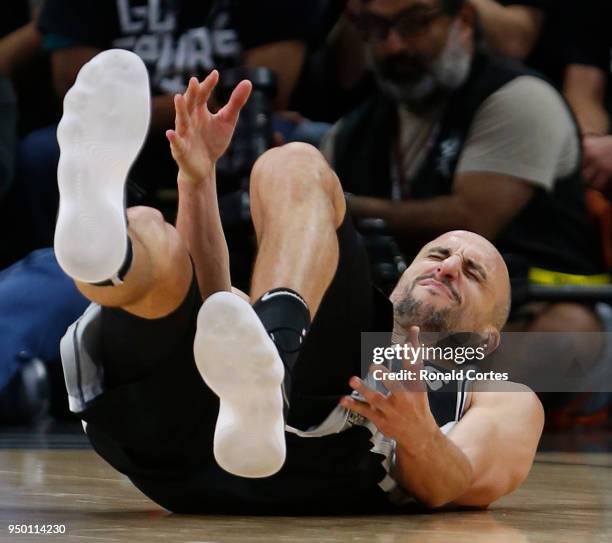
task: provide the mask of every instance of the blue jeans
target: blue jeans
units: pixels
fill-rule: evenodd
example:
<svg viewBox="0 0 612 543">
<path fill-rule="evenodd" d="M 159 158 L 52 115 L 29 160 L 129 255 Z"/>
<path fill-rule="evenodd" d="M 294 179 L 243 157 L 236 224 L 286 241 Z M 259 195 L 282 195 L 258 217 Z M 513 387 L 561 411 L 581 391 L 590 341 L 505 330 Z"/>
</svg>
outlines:
<svg viewBox="0 0 612 543">
<path fill-rule="evenodd" d="M 38 358 L 47 362 L 55 361 L 59 364 L 59 346 L 61 338 L 70 324 L 81 315 L 89 303 L 79 292 L 72 281 L 60 268 L 51 249 L 42 249 L 32 253 L 25 258 L 0 273 L 0 391 L 18 370 L 23 362 L 32 358 Z"/>
</svg>

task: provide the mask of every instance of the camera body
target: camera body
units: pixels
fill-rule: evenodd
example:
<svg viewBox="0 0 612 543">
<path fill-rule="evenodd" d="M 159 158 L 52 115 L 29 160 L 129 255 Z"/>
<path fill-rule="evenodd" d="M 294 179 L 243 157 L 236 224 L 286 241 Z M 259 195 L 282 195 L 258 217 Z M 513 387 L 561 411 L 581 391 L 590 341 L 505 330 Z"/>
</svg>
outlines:
<svg viewBox="0 0 612 543">
<path fill-rule="evenodd" d="M 250 277 L 256 250 L 255 236 L 251 220 L 249 194 L 249 177 L 255 161 L 267 150 L 273 146 L 272 112 L 277 89 L 276 74 L 267 68 L 259 67 L 253 68 L 239 67 L 224 71 L 217 89 L 217 96 L 220 103 L 226 103 L 237 84 L 244 79 L 250 80 L 253 86 L 251 95 L 241 112 L 230 147 L 217 164 L 218 189 L 220 214 L 229 248 L 232 280 L 234 285 L 243 290 L 248 290 Z"/>
<path fill-rule="evenodd" d="M 232 91 L 239 82 L 245 79 L 250 80 L 253 86 L 251 95 L 241 112 L 230 147 L 223 157 L 218 161 L 218 174 L 221 179 L 234 190 L 240 189 L 244 190 L 248 189 L 248 180 L 251 169 L 257 158 L 273 145 L 272 115 L 274 99 L 276 95 L 277 86 L 275 74 L 270 69 L 262 67 L 251 68 L 239 67 L 224 71 L 217 90 L 219 100 L 224 104 L 228 101 Z"/>
</svg>

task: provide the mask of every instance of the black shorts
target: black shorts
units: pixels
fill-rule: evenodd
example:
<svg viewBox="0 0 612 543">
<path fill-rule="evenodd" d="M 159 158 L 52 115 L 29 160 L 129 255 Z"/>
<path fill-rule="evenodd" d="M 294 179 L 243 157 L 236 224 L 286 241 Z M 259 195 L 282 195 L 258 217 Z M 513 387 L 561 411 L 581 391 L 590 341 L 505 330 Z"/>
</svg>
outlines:
<svg viewBox="0 0 612 543">
<path fill-rule="evenodd" d="M 205 384 L 197 371 L 193 356 L 193 342 L 201 300 L 195 280 L 182 304 L 172 315 L 156 320 L 141 319 L 122 310 L 95 306 L 70 328 L 63 341 L 62 352 L 72 409 L 87 423 L 86 432 L 96 451 L 152 499 L 170 510 L 186 512 L 298 513 L 353 512 L 366 504 L 369 511 L 377 509 L 376 502 L 387 502 L 376 484 L 385 476 L 378 455 L 369 453 L 371 432 L 363 428 L 354 428 L 328 437 L 304 439 L 287 433 L 287 461 L 279 474 L 263 479 L 246 479 L 233 476 L 220 469 L 213 458 L 212 441 L 218 410 L 218 398 Z M 337 232 L 339 243 L 339 266 L 319 308 L 296 365 L 288 424 L 304 430 L 322 422 L 337 404 L 341 396 L 350 392 L 348 381 L 351 376 L 360 374 L 360 335 L 362 331 L 390 331 L 393 315 L 388 306 L 380 309 L 369 280 L 367 256 L 348 214 Z M 364 492 L 369 495 L 364 505 Z"/>
</svg>

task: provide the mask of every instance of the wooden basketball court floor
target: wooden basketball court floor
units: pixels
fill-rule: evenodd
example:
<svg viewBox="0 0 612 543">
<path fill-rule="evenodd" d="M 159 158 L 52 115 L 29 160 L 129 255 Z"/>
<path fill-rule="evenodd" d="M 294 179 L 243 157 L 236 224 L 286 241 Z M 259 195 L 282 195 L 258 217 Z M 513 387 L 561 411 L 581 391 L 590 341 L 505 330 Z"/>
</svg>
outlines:
<svg viewBox="0 0 612 543">
<path fill-rule="evenodd" d="M 519 543 L 528 542 L 612 542 L 612 433 L 608 431 L 594 435 L 558 435 L 546 438 L 528 481 L 519 491 L 495 504 L 487 511 L 420 513 L 391 516 L 332 517 L 320 518 L 201 516 L 171 515 L 151 502 L 91 451 L 82 435 L 75 431 L 68 433 L 15 433 L 5 429 L 0 434 L 0 542 L 60 541 L 89 543 L 116 542 L 262 542 L 296 542 L 309 541 L 325 543 L 351 541 L 384 543 L 433 542 Z M 65 525 L 64 535 L 10 535 L 9 525 L 50 525 Z"/>
</svg>

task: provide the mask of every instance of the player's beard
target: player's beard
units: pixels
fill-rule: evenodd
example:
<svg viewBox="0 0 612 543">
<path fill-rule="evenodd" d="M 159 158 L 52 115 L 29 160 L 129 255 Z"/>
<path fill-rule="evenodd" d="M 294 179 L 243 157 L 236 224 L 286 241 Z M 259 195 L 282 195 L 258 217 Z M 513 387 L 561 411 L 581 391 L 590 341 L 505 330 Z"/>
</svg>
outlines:
<svg viewBox="0 0 612 543">
<path fill-rule="evenodd" d="M 419 282 L 434 277 L 430 274 L 426 274 L 415 279 L 401 298 L 394 300 L 394 321 L 406 331 L 412 326 L 419 326 L 422 331 L 435 332 L 448 332 L 452 331 L 456 328 L 458 317 L 457 312 L 453 310 L 462 303 L 462 298 L 452 285 L 444 283 L 451 295 L 455 299 L 455 303 L 446 307 L 438 308 L 429 303 L 416 299 L 413 293 Z"/>
<path fill-rule="evenodd" d="M 395 321 L 406 330 L 411 326 L 419 326 L 422 331 L 439 332 L 449 332 L 452 328 L 451 309 L 450 307 L 438 309 L 431 305 L 416 299 L 411 293 L 394 305 Z"/>
<path fill-rule="evenodd" d="M 405 54 L 398 54 L 379 59 L 375 58 L 369 48 L 370 61 L 379 86 L 383 92 L 393 100 L 403 104 L 410 110 L 418 114 L 434 110 L 441 106 L 455 90 L 465 83 L 469 74 L 472 59 L 472 55 L 465 47 L 460 36 L 460 21 L 455 21 L 451 27 L 444 49 L 436 60 L 428 66 L 422 58 Z"/>
</svg>

